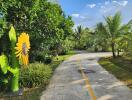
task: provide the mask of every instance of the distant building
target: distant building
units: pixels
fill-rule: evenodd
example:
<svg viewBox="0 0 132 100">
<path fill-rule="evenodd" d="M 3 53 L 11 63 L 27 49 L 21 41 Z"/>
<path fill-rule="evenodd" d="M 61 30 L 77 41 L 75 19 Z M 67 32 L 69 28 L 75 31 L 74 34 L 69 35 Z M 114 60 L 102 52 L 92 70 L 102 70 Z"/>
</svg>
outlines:
<svg viewBox="0 0 132 100">
<path fill-rule="evenodd" d="M 59 0 L 49 0 L 47 1 L 55 3 L 59 4 Z"/>
</svg>

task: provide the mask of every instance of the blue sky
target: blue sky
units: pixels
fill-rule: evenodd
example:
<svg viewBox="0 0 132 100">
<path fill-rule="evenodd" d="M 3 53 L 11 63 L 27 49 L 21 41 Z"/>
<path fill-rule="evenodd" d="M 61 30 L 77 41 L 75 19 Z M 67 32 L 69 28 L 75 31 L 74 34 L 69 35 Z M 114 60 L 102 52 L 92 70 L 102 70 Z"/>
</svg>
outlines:
<svg viewBox="0 0 132 100">
<path fill-rule="evenodd" d="M 113 15 L 115 12 L 120 11 L 122 15 L 122 23 L 126 23 L 130 20 L 132 19 L 132 0 L 59 0 L 60 5 L 61 5 L 64 12 L 68 15 L 72 16 L 73 21 L 75 22 L 75 26 L 73 27 L 79 26 L 77 25 L 81 25 L 85 27 L 93 27 L 91 28 L 95 27 L 96 23 L 102 21 L 104 21 L 104 16 Z"/>
</svg>

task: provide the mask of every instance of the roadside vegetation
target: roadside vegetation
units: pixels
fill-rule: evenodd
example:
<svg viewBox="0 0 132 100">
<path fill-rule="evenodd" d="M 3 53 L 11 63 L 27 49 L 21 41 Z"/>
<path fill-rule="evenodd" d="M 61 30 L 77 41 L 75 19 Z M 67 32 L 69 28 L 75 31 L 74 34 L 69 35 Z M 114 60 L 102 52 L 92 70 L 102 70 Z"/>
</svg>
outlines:
<svg viewBox="0 0 132 100">
<path fill-rule="evenodd" d="M 130 88 L 132 83 L 132 62 L 132 19 L 128 23 L 122 24 L 121 13 L 117 12 L 114 16 L 105 16 L 104 18 L 105 22 L 101 22 L 97 23 L 93 29 L 87 28 L 89 27 L 78 26 L 75 30 L 73 29 L 74 23 L 72 20 L 72 17 L 65 14 L 60 5 L 52 3 L 47 0 L 2 0 L 0 3 L 0 55 L 7 55 L 6 59 L 6 66 L 0 60 L 0 96 L 2 97 L 6 95 L 11 92 L 12 92 L 10 86 L 12 77 L 17 76 L 17 82 L 19 79 L 19 84 L 17 84 L 20 88 L 24 90 L 24 94 L 21 98 L 30 98 L 36 100 L 40 95 L 41 91 L 45 89 L 49 82 L 54 72 L 54 71 L 61 62 L 73 54 L 72 50 L 76 49 L 81 50 L 86 50 L 90 52 L 112 52 L 113 56 L 110 58 L 103 58 L 99 61 L 102 66 L 128 85 Z M 27 37 L 30 42 L 28 45 L 28 50 L 25 50 L 26 47 L 25 44 L 21 47 L 23 49 L 24 54 L 27 54 L 27 51 L 29 51 L 29 65 L 26 57 L 25 63 L 28 66 L 24 67 L 19 60 L 20 67 L 17 66 L 17 70 L 20 74 L 7 70 L 8 65 L 11 65 L 10 69 L 13 69 L 14 64 L 11 62 L 15 62 L 17 60 L 12 60 L 16 56 L 14 52 L 14 47 L 18 46 L 16 43 L 17 40 L 16 37 L 19 37 L 22 32 L 25 32 Z M 10 37 L 14 37 L 11 35 L 13 34 L 9 35 L 11 27 L 15 27 L 13 29 L 15 33 L 15 43 L 11 41 Z M 15 100 L 19 99 L 19 97 L 15 97 L 14 96 Z M 8 97 L 5 98 L 9 99 Z"/>
<path fill-rule="evenodd" d="M 114 59 L 110 57 L 111 58 L 102 58 L 99 60 L 99 64 L 109 72 L 115 76 L 117 78 L 123 82 L 125 83 L 123 84 L 125 84 L 132 89 L 132 57 L 126 56 L 121 56 L 123 57 L 118 57 Z"/>
<path fill-rule="evenodd" d="M 51 78 L 54 73 L 54 71 L 59 65 L 61 63 L 65 60 L 67 59 L 75 53 L 72 51 L 71 51 L 66 55 L 59 55 L 58 57 L 54 57 L 52 62 L 48 64 L 45 64 L 37 62 L 29 64 L 26 69 L 24 68 L 21 69 L 20 80 L 20 86 L 23 91 L 23 95 L 18 96 L 18 94 L 16 94 L 14 95 L 9 92 L 6 91 L 8 90 L 5 90 L 6 86 L 6 84 L 2 86 L 1 85 L 1 89 L 3 88 L 5 91 L 4 91 L 0 92 L 0 95 L 1 99 L 4 98 L 4 100 L 39 100 L 40 97 L 42 92 L 43 91 L 47 88 L 46 87 L 50 81 Z"/>
<path fill-rule="evenodd" d="M 73 35 L 76 42 L 75 43 L 75 48 L 78 49 L 83 49 L 94 52 L 99 52 L 103 51 L 103 52 L 107 51 L 111 51 L 113 54 L 113 58 L 116 58 L 118 55 L 119 57 L 122 51 L 124 54 L 132 55 L 132 23 L 131 19 L 128 23 L 125 24 L 122 24 L 121 12 L 117 12 L 116 14 L 112 16 L 108 16 L 104 17 L 105 22 L 101 22 L 97 23 L 95 28 L 94 29 L 86 28 L 81 27 L 83 26 L 78 26 L 75 31 Z"/>
<path fill-rule="evenodd" d="M 49 0 L 5 0 L 7 1 L 3 0 L 0 3 L 0 55 L 7 55 L 6 60 L 1 57 L 2 61 L 0 61 L 0 99 L 4 97 L 4 99 L 19 99 L 18 94 L 20 93 L 11 93 L 13 92 L 17 92 L 18 89 L 22 90 L 23 94 L 24 95 L 19 97 L 28 100 L 31 98 L 31 100 L 37 100 L 41 94 L 41 91 L 45 89 L 49 82 L 55 70 L 61 62 L 73 54 L 75 53 L 71 51 L 74 45 L 72 41 L 74 41 L 72 36 L 73 32 L 72 27 L 73 29 L 74 23 L 72 20 L 71 16 L 67 16 L 60 6 L 60 5 L 53 3 L 47 1 Z M 29 60 L 29 64 L 27 63 L 28 61 L 26 57 L 25 63 L 26 65 L 25 67 L 19 59 L 19 68 L 17 65 L 18 73 L 15 73 L 15 69 L 14 67 L 15 65 L 11 62 L 17 62 L 18 59 L 13 60 L 13 57 L 16 58 L 15 52 L 11 53 L 15 50 L 16 45 L 20 47 L 17 48 L 21 48 L 23 53 L 23 55 L 28 53 L 26 52 L 29 51 Z M 26 50 L 27 45 L 23 42 L 22 46 L 17 44 L 16 43 L 17 40 L 21 40 L 19 44 L 26 39 L 17 39 L 22 33 L 22 32 L 26 33 L 26 35 L 28 39 L 28 49 L 30 49 L 31 50 Z M 11 80 L 18 84 L 13 86 L 17 86 L 17 88 L 12 86 L 14 88 L 11 88 L 11 84 L 13 85 L 13 82 Z M 12 73 L 7 69 L 8 65 L 11 65 L 10 69 L 13 69 Z M 10 37 L 16 38 L 15 39 L 15 43 L 10 41 Z M 14 76 L 18 76 L 14 78 L 15 79 L 18 81 L 13 80 L 13 78 Z M 15 37 L 11 35 L 15 33 Z M 15 95 L 14 97 L 9 95 Z M 14 44 L 11 48 L 12 43 Z M 19 55 L 20 59 L 21 57 L 19 53 Z M 6 67 L 4 64 L 6 63 Z M 29 42 L 30 39 L 30 44 Z M 8 59 L 8 64 L 7 62 Z"/>
</svg>

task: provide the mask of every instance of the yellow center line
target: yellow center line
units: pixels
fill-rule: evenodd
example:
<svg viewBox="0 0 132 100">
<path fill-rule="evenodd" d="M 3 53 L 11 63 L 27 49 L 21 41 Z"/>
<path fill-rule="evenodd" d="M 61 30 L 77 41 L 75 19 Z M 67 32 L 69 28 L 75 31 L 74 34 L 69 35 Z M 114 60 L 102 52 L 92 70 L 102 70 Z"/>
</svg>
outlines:
<svg viewBox="0 0 132 100">
<path fill-rule="evenodd" d="M 80 66 L 78 67 L 80 67 L 80 71 L 82 75 L 82 76 L 85 80 L 85 83 L 90 96 L 92 99 L 93 100 L 97 100 L 92 88 L 90 84 L 90 82 L 88 78 L 85 73 L 84 74 L 82 67 L 83 69 L 81 62 L 79 58 L 79 62 Z"/>
</svg>

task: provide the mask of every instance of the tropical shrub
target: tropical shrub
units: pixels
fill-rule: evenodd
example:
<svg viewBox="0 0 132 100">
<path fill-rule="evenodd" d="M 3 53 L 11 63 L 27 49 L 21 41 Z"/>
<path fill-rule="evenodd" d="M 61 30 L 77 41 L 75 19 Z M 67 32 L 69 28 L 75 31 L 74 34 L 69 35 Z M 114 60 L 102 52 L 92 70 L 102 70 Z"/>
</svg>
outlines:
<svg viewBox="0 0 132 100">
<path fill-rule="evenodd" d="M 53 58 L 52 55 L 46 55 L 44 61 L 45 64 L 47 64 L 51 63 Z"/>
<path fill-rule="evenodd" d="M 66 54 L 72 49 L 73 49 L 73 45 L 74 45 L 72 41 L 68 39 L 67 39 L 63 41 L 61 45 L 61 50 L 59 54 L 65 55 Z"/>
<path fill-rule="evenodd" d="M 30 60 L 32 61 L 29 61 L 33 63 L 35 62 L 38 61 L 36 62 L 41 62 L 47 64 L 51 63 L 53 58 L 51 54 L 50 54 L 45 51 L 43 52 L 44 51 L 39 51 L 37 52 L 31 52 L 30 56 L 31 54 Z"/>
<path fill-rule="evenodd" d="M 52 70 L 50 66 L 40 63 L 33 63 L 29 65 L 28 64 L 27 68 L 23 68 L 21 69 L 20 78 L 20 86 L 23 87 L 31 88 L 43 85 L 45 85 L 43 86 L 47 85 L 50 79 L 52 74 Z"/>
<path fill-rule="evenodd" d="M 9 90 L 9 86 L 8 81 L 10 80 L 11 74 L 9 72 L 5 74 L 4 75 L 1 69 L 0 70 L 0 93 L 1 91 L 5 91 Z"/>
</svg>

